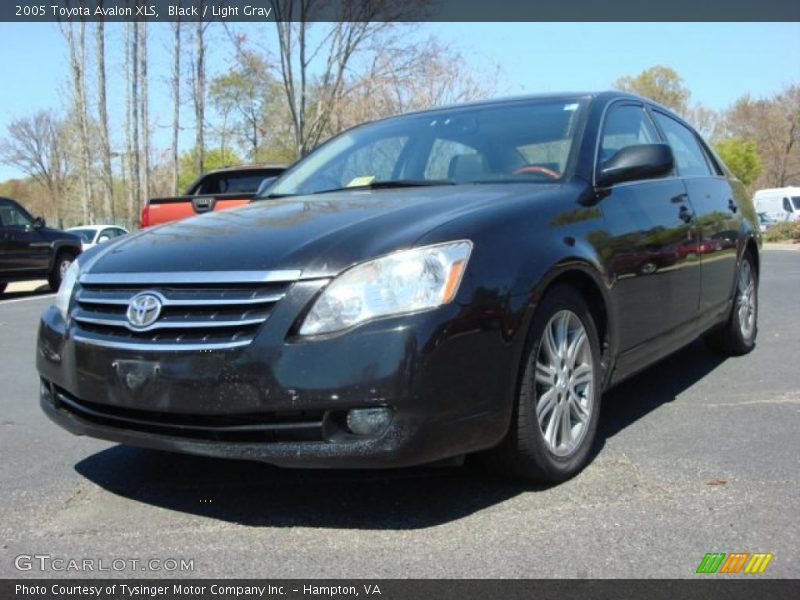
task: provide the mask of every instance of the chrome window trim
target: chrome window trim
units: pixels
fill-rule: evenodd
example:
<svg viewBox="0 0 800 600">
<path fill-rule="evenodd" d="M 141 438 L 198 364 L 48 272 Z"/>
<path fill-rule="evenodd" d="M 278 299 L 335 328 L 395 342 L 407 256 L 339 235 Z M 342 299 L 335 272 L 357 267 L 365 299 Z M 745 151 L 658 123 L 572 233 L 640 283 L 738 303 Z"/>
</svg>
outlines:
<svg viewBox="0 0 800 600">
<path fill-rule="evenodd" d="M 183 284 L 206 284 L 291 282 L 297 281 L 303 272 L 299 270 L 284 270 L 282 271 L 212 271 L 168 272 L 147 273 L 143 272 L 131 273 L 83 273 L 78 281 L 82 284 L 115 285 L 130 284 L 134 285 Z"/>
</svg>

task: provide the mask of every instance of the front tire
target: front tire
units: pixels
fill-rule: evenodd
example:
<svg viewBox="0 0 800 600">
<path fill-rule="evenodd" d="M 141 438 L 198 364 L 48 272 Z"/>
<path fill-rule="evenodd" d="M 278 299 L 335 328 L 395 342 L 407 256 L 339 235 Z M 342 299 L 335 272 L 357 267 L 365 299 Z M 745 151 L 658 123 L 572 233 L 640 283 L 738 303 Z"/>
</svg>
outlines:
<svg viewBox="0 0 800 600">
<path fill-rule="evenodd" d="M 748 251 L 743 257 L 738 268 L 736 285 L 732 310 L 728 320 L 723 326 L 712 331 L 705 336 L 706 343 L 713 350 L 724 355 L 735 356 L 747 354 L 754 348 L 757 334 L 758 299 L 758 280 L 753 257 Z"/>
<path fill-rule="evenodd" d="M 577 474 L 588 462 L 596 432 L 602 393 L 601 386 L 600 345 L 595 324 L 584 298 L 573 287 L 559 285 L 546 294 L 534 315 L 523 360 L 523 368 L 510 429 L 501 445 L 489 453 L 491 461 L 498 469 L 515 478 L 547 482 L 563 481 Z"/>
<path fill-rule="evenodd" d="M 75 254 L 67 251 L 63 251 L 58 253 L 54 262 L 53 267 L 48 277 L 48 284 L 52 291 L 57 291 L 68 268 L 75 259 Z"/>
</svg>

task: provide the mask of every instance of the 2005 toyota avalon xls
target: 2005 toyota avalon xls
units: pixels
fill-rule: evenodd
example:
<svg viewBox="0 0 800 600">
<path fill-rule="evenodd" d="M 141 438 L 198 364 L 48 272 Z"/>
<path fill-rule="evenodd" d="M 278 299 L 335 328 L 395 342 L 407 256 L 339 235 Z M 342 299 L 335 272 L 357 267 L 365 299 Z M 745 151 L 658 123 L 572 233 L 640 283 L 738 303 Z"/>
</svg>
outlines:
<svg viewBox="0 0 800 600">
<path fill-rule="evenodd" d="M 53 306 L 43 314 L 37 342 L 42 406 L 49 417 L 71 432 L 146 447 L 304 467 L 376 467 L 415 465 L 481 452 L 511 476 L 556 481 L 572 476 L 587 462 L 597 427 L 602 391 L 703 335 L 712 347 L 726 354 L 745 354 L 755 345 L 760 237 L 756 216 L 743 188 L 694 130 L 667 109 L 635 96 L 604 92 L 492 101 L 411 114 L 359 126 L 330 140 L 286 172 L 261 200 L 235 210 L 209 214 L 130 235 L 87 252 L 72 265 Z"/>
</svg>

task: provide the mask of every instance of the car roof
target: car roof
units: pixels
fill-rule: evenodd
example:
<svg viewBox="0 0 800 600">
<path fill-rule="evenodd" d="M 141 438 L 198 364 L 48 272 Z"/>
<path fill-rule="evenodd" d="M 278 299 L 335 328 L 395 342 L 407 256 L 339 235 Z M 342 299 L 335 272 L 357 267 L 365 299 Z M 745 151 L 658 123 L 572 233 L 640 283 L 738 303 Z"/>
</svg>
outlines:
<svg viewBox="0 0 800 600">
<path fill-rule="evenodd" d="M 649 98 L 616 90 L 606 90 L 604 91 L 564 92 L 520 95 L 471 101 L 438 107 L 433 107 L 374 120 L 373 122 L 403 118 L 409 116 L 416 116 L 463 108 L 473 108 L 499 106 L 530 101 L 555 100 L 580 100 L 597 101 L 603 103 L 607 103 L 614 100 L 627 99 L 645 103 L 658 108 L 683 121 L 684 120 L 671 109 Z"/>
</svg>

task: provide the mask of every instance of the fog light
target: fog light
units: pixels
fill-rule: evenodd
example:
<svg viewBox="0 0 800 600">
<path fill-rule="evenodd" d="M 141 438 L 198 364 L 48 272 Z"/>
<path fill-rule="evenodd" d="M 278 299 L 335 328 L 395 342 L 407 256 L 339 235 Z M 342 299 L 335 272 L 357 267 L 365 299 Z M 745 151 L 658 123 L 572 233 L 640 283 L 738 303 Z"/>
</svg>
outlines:
<svg viewBox="0 0 800 600">
<path fill-rule="evenodd" d="M 391 421 L 392 417 L 392 413 L 391 409 L 384 407 L 379 408 L 371 408 L 353 409 L 348 411 L 346 419 L 347 427 L 352 433 L 357 435 L 372 436 L 377 435 L 387 428 Z"/>
<path fill-rule="evenodd" d="M 52 403 L 53 401 L 53 396 L 52 391 L 50 385 L 43 380 L 40 380 L 40 399 Z"/>
</svg>

